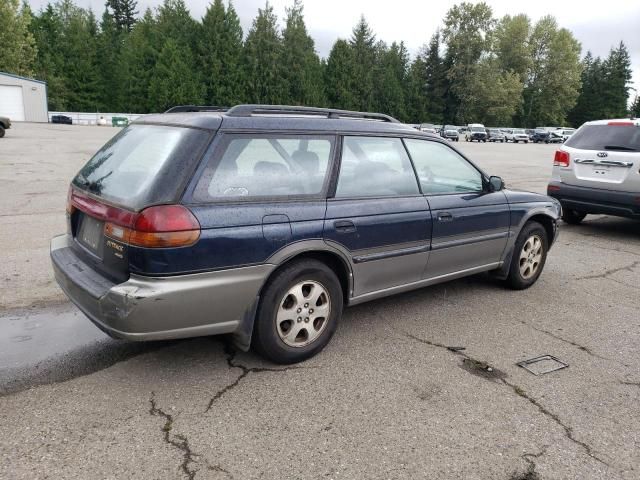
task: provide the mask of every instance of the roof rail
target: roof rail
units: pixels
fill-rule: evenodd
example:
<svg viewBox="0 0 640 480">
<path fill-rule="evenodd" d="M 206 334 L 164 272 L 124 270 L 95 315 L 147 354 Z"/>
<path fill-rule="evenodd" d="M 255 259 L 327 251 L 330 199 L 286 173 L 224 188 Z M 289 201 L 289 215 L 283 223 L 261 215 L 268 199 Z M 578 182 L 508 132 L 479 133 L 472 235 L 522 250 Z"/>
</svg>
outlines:
<svg viewBox="0 0 640 480">
<path fill-rule="evenodd" d="M 332 119 L 349 118 L 381 121 L 395 123 L 400 123 L 397 119 L 385 114 L 334 109 L 299 106 L 273 105 L 247 104 L 237 105 L 229 109 L 226 114 L 233 117 L 248 117 L 255 114 L 292 115 L 314 115 L 321 116 Z"/>
<path fill-rule="evenodd" d="M 196 112 L 224 112 L 228 110 L 228 107 L 216 106 L 208 106 L 186 105 L 180 105 L 169 108 L 165 113 L 173 113 Z"/>
</svg>

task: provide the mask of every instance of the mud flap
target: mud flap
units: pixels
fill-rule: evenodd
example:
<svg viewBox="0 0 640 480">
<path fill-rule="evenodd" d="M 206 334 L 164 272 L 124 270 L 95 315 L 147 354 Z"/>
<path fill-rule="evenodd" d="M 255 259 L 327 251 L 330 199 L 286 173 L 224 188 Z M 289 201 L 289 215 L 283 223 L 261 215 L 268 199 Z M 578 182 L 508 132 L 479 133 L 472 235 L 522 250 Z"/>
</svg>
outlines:
<svg viewBox="0 0 640 480">
<path fill-rule="evenodd" d="M 253 329 L 254 324 L 260 297 L 256 296 L 250 307 L 247 310 L 240 325 L 232 335 L 233 344 L 238 349 L 245 352 L 250 349 Z"/>
</svg>

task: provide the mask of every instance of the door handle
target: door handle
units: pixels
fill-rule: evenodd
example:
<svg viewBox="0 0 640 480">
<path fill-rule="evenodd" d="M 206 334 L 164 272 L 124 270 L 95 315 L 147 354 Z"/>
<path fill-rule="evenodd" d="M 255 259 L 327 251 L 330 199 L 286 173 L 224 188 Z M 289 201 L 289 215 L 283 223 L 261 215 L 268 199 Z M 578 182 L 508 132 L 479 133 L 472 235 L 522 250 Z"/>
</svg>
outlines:
<svg viewBox="0 0 640 480">
<path fill-rule="evenodd" d="M 453 220 L 453 216 L 451 213 L 447 212 L 442 212 L 437 215 L 437 219 L 442 222 L 449 222 Z"/>
<path fill-rule="evenodd" d="M 356 231 L 356 229 L 355 224 L 351 221 L 347 221 L 343 220 L 341 221 L 335 221 L 334 223 L 334 227 L 338 233 L 352 233 Z"/>
</svg>

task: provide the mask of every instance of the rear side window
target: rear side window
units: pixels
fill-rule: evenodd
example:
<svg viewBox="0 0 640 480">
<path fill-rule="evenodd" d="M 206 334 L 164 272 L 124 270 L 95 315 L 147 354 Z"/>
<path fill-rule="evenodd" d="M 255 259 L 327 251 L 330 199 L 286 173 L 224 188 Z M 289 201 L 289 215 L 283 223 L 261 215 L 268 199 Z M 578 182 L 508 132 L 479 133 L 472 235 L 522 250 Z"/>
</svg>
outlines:
<svg viewBox="0 0 640 480">
<path fill-rule="evenodd" d="M 633 151 L 640 151 L 640 126 L 632 125 L 584 125 L 571 136 L 565 143 L 568 147 L 589 150 Z"/>
<path fill-rule="evenodd" d="M 355 137 L 349 136 L 344 138 L 343 144 L 341 164 L 336 193 L 335 197 L 370 197 L 408 195 L 414 195 L 419 194 L 418 184 L 409 158 L 400 139 L 396 138 L 372 137 Z"/>
<path fill-rule="evenodd" d="M 459 154 L 447 146 L 440 143 L 423 140 L 405 139 L 406 144 L 417 171 L 422 190 L 425 195 L 434 194 L 447 194 L 482 191 L 483 186 L 481 173 Z"/>
<path fill-rule="evenodd" d="M 200 202 L 253 198 L 318 196 L 323 191 L 327 178 L 334 147 L 334 138 L 329 136 L 311 136 L 289 135 L 276 136 L 252 135 L 225 135 L 221 143 L 209 160 L 204 172 L 197 184 L 194 194 L 194 200 Z"/>
<path fill-rule="evenodd" d="M 113 203 L 135 210 L 139 210 L 148 205 L 175 201 L 181 187 L 187 179 L 195 162 L 200 156 L 209 139 L 209 133 L 200 130 L 176 127 L 138 124 L 130 126 L 117 135 L 98 151 L 80 171 L 74 179 L 73 184 Z"/>
</svg>

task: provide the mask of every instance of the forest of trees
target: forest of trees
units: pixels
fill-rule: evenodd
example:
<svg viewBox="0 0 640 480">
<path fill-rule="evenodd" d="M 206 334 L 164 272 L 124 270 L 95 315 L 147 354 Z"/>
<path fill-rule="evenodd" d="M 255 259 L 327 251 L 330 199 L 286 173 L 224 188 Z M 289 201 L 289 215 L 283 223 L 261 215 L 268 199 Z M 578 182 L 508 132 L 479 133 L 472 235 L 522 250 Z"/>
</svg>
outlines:
<svg viewBox="0 0 640 480">
<path fill-rule="evenodd" d="M 580 125 L 585 120 L 626 116 L 630 90 L 631 64 L 628 50 L 621 41 L 604 60 L 588 53 L 581 59 L 581 47 L 570 31 L 559 26 L 551 15 L 534 22 L 524 14 L 496 19 L 487 3 L 458 3 L 447 12 L 441 27 L 412 59 L 403 41 L 388 44 L 378 39 L 363 15 L 348 39 L 337 39 L 327 58 L 320 58 L 306 27 L 302 0 L 293 0 L 281 25 L 269 3 L 259 10 L 248 32 L 242 32 L 240 21 L 231 1 L 213 0 L 200 21 L 193 18 L 183 0 L 166 0 L 156 9 L 138 13 L 136 0 L 107 0 L 101 18 L 67 0 L 60 0 L 36 12 L 17 0 L 0 0 L 0 71 L 38 78 L 48 82 L 50 111 L 121 112 L 143 113 L 163 111 L 177 104 L 233 105 L 240 103 L 262 103 L 324 106 L 387 113 L 411 124 L 425 122 L 463 124 L 474 121 L 494 126 Z M 631 110 L 640 115 L 637 96 Z"/>
</svg>

